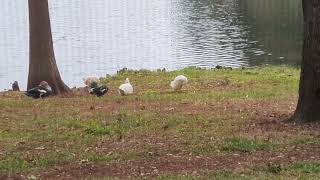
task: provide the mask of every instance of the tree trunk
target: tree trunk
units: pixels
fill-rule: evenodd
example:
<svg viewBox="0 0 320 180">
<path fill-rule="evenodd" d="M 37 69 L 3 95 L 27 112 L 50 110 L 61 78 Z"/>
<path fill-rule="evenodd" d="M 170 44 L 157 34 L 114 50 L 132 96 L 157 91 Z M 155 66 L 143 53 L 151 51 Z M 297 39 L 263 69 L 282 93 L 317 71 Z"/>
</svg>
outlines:
<svg viewBox="0 0 320 180">
<path fill-rule="evenodd" d="M 320 121 L 320 0 L 302 0 L 303 5 L 304 27 L 304 36 L 302 56 L 301 71 L 300 77 L 299 92 L 299 97 L 297 107 L 295 112 L 291 120 L 297 121 L 301 121 L 305 122 L 312 121 Z"/>
<path fill-rule="evenodd" d="M 29 48 L 30 52 L 29 59 L 29 65 L 28 84 L 27 88 L 29 89 L 34 87 L 38 85 L 42 81 L 47 81 L 52 88 L 55 94 L 59 94 L 71 91 L 64 83 L 61 78 L 59 72 L 55 59 L 52 37 L 50 21 L 48 5 L 48 0 L 28 0 L 29 12 L 29 31 L 30 35 Z"/>
</svg>

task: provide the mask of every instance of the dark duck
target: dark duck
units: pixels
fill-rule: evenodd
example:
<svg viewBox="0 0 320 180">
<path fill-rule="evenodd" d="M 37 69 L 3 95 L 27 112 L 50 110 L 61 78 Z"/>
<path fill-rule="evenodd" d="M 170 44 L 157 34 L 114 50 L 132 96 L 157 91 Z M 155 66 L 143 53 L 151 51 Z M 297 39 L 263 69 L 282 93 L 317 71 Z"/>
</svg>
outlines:
<svg viewBox="0 0 320 180">
<path fill-rule="evenodd" d="M 13 85 L 12 83 L 12 91 L 20 91 L 20 89 L 17 81 L 14 81 Z"/>
<path fill-rule="evenodd" d="M 28 90 L 25 94 L 30 97 L 37 98 L 42 98 L 52 95 L 53 93 L 52 89 L 46 81 L 42 81 L 39 85 L 35 87 Z"/>
<path fill-rule="evenodd" d="M 92 82 L 90 85 L 90 91 L 89 89 L 90 94 L 93 94 L 97 96 L 97 97 L 101 97 L 102 96 L 108 92 L 108 87 L 106 85 L 102 85 L 98 86 L 97 82 Z"/>
</svg>

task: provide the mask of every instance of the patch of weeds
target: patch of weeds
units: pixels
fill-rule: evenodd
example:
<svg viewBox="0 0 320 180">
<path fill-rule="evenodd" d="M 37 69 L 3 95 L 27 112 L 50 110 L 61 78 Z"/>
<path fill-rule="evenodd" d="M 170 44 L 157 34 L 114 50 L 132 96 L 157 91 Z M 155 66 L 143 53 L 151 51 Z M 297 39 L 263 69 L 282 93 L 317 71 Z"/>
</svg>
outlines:
<svg viewBox="0 0 320 180">
<path fill-rule="evenodd" d="M 174 119 L 168 118 L 171 124 L 174 123 L 174 124 L 170 126 L 169 130 L 172 129 L 175 135 L 183 140 L 183 147 L 197 154 L 205 153 L 220 152 L 223 141 L 223 137 L 227 137 L 234 129 L 242 126 L 246 120 L 240 121 L 239 120 L 238 116 L 242 116 L 242 114 L 233 115 L 228 113 L 222 114 L 218 111 L 214 117 L 206 117 L 202 115 L 186 116 L 177 116 L 176 114 Z"/>
<path fill-rule="evenodd" d="M 148 116 L 148 114 L 141 113 L 137 113 L 126 110 L 123 110 L 115 114 L 115 123 L 114 121 L 111 125 L 115 128 L 118 129 L 129 130 L 127 129 L 137 128 L 143 125 L 145 125 L 146 116 Z"/>
<path fill-rule="evenodd" d="M 309 173 L 320 173 L 320 161 L 297 161 L 299 162 L 295 162 L 290 168 L 300 172 Z"/>
<path fill-rule="evenodd" d="M 49 167 L 53 165 L 61 164 L 65 162 L 71 161 L 74 157 L 70 155 L 64 154 L 50 154 L 52 155 L 43 156 L 45 155 L 40 155 L 40 157 L 36 157 L 33 159 L 26 159 L 18 157 L 9 157 L 0 161 L 0 172 L 14 172 L 23 171 L 32 168 L 45 168 Z"/>
<path fill-rule="evenodd" d="M 270 173 L 277 174 L 279 174 L 282 170 L 283 172 L 283 166 L 279 163 L 273 163 L 271 162 L 267 164 L 267 166 L 266 171 Z"/>
<path fill-rule="evenodd" d="M 110 162 L 116 160 L 124 160 L 122 161 L 129 160 L 133 160 L 138 158 L 136 154 L 133 152 L 128 152 L 120 151 L 116 153 L 105 153 L 107 154 L 99 153 L 95 153 L 93 152 L 86 154 L 83 158 L 93 162 Z"/>
<path fill-rule="evenodd" d="M 107 117 L 100 119 L 95 117 L 94 119 L 87 119 L 89 120 L 78 118 L 69 120 L 64 123 L 66 127 L 72 130 L 76 130 L 84 132 L 89 135 L 100 136 L 98 135 L 104 136 L 102 135 L 118 136 L 120 139 L 125 135 L 133 131 L 136 133 L 141 131 L 145 133 L 146 130 L 150 130 L 150 121 L 156 117 L 154 114 L 147 111 L 143 111 L 139 112 L 125 109 L 120 109 Z"/>
<path fill-rule="evenodd" d="M 29 163 L 25 160 L 20 158 L 9 157 L 9 158 L 1 160 L 0 161 L 0 172 L 14 172 L 26 169 L 29 167 Z"/>
<path fill-rule="evenodd" d="M 93 154 L 89 154 L 86 156 L 84 157 L 86 158 L 90 161 L 95 162 L 110 162 L 114 160 L 118 159 L 118 156 L 117 156 L 110 154 L 105 154 L 91 153 Z"/>
<path fill-rule="evenodd" d="M 44 168 L 49 167 L 55 165 L 62 164 L 66 162 L 72 161 L 72 160 L 76 158 L 70 154 L 66 153 L 53 153 L 55 154 L 43 155 L 34 159 L 30 162 L 30 166 L 33 167 L 40 167 Z"/>
<path fill-rule="evenodd" d="M 67 121 L 65 125 L 67 127 L 72 129 L 70 130 L 77 129 L 84 129 L 84 131 L 86 134 L 93 135 L 110 135 L 112 132 L 111 127 L 110 127 L 103 125 L 102 124 L 102 123 L 97 120 L 86 120 L 86 121 L 79 119 L 74 119 Z"/>
<path fill-rule="evenodd" d="M 265 150 L 272 149 L 273 145 L 274 144 L 268 143 L 266 143 L 259 140 L 256 140 L 244 138 L 239 137 L 241 138 L 233 138 L 225 139 L 225 141 L 222 145 L 221 149 L 224 151 L 234 151 L 249 152 L 261 150 Z"/>
<path fill-rule="evenodd" d="M 200 178 L 189 175 L 162 175 L 156 178 L 158 180 L 195 180 L 200 179 Z"/>
<path fill-rule="evenodd" d="M 249 177 L 253 177 L 256 179 L 275 179 L 273 178 L 280 179 L 297 179 L 298 176 L 300 180 L 301 179 L 319 179 L 320 175 L 320 162 L 314 161 L 299 161 L 292 164 L 287 164 L 285 165 L 278 162 L 271 162 L 265 165 L 256 167 L 243 173 L 246 175 L 249 175 Z"/>
<path fill-rule="evenodd" d="M 87 127 L 85 130 L 85 131 L 87 134 L 96 135 L 107 135 L 111 134 L 111 129 L 107 127 L 106 128 L 104 127 L 94 126 L 96 127 Z"/>
<path fill-rule="evenodd" d="M 296 145 L 300 145 L 315 144 L 320 144 L 320 139 L 319 137 L 315 137 L 310 135 L 308 136 L 300 136 L 293 139 L 290 144 Z"/>
<path fill-rule="evenodd" d="M 92 180 L 121 180 L 119 178 L 113 177 L 95 177 L 91 178 L 88 179 Z"/>
<path fill-rule="evenodd" d="M 236 173 L 231 171 L 221 170 L 223 171 L 216 171 L 204 173 L 206 174 L 204 175 L 210 179 L 223 180 L 227 179 L 230 180 L 230 179 L 233 180 L 239 180 L 250 179 L 248 178 L 247 178 L 241 174 L 240 173 Z"/>
<path fill-rule="evenodd" d="M 80 117 L 67 117 L 69 118 L 65 118 L 65 120 L 60 119 L 62 120 L 59 120 L 64 123 L 62 123 L 63 127 L 69 128 L 71 130 L 81 129 L 87 126 L 87 123 L 83 121 Z"/>
<path fill-rule="evenodd" d="M 196 154 L 211 153 L 216 152 L 214 153 L 218 153 L 220 152 L 219 148 L 219 144 L 215 142 L 200 142 L 196 140 L 189 142 L 188 141 L 184 144 L 187 145 L 191 149 L 189 150 Z"/>
<path fill-rule="evenodd" d="M 162 98 L 160 93 L 156 91 L 152 90 L 148 90 L 143 93 L 141 98 L 148 100 L 161 100 Z"/>
<path fill-rule="evenodd" d="M 112 130 L 112 134 L 116 136 L 119 139 L 121 139 L 126 135 L 133 131 L 136 133 L 140 130 L 143 131 L 147 130 L 143 127 L 146 127 L 146 123 L 148 114 L 132 112 L 127 110 L 121 110 L 114 115 L 114 119 L 110 125 L 110 126 Z"/>
</svg>

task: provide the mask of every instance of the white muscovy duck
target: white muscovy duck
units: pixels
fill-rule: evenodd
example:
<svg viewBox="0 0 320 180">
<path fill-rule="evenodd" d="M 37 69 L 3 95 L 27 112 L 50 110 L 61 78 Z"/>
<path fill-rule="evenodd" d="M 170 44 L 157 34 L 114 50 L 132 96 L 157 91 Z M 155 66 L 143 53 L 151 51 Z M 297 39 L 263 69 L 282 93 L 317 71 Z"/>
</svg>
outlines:
<svg viewBox="0 0 320 180">
<path fill-rule="evenodd" d="M 97 82 L 93 81 L 90 85 L 90 91 L 89 89 L 90 94 L 94 94 L 98 97 L 100 97 L 106 94 L 108 91 L 109 90 L 107 86 L 106 85 L 102 85 L 98 86 Z"/>
<path fill-rule="evenodd" d="M 178 75 L 173 81 L 171 81 L 170 85 L 174 91 L 178 91 L 182 89 L 183 85 L 187 84 L 188 80 L 187 77 L 186 77 L 182 75 Z"/>
<path fill-rule="evenodd" d="M 36 98 L 37 100 L 37 98 L 41 98 L 49 96 L 53 94 L 52 88 L 49 85 L 46 81 L 41 81 L 39 85 L 26 91 L 26 93 L 25 94 L 30 97 Z"/>
<path fill-rule="evenodd" d="M 119 86 L 119 94 L 124 96 L 125 95 L 133 94 L 133 87 L 130 83 L 129 78 L 126 78 L 125 82 Z"/>
</svg>

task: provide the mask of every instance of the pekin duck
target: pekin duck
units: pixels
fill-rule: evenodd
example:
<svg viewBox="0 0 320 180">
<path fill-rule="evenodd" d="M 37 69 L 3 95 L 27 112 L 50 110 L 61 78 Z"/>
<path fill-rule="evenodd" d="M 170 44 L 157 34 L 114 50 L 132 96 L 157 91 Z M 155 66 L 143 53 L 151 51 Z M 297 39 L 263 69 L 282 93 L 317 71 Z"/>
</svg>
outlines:
<svg viewBox="0 0 320 180">
<path fill-rule="evenodd" d="M 119 86 L 119 94 L 123 96 L 126 95 L 133 94 L 133 87 L 130 83 L 129 78 L 126 78 L 125 82 Z"/>
<path fill-rule="evenodd" d="M 188 80 L 187 77 L 186 77 L 182 75 L 178 75 L 173 81 L 171 81 L 170 85 L 174 91 L 178 91 L 182 89 L 183 85 L 187 84 Z"/>
</svg>

